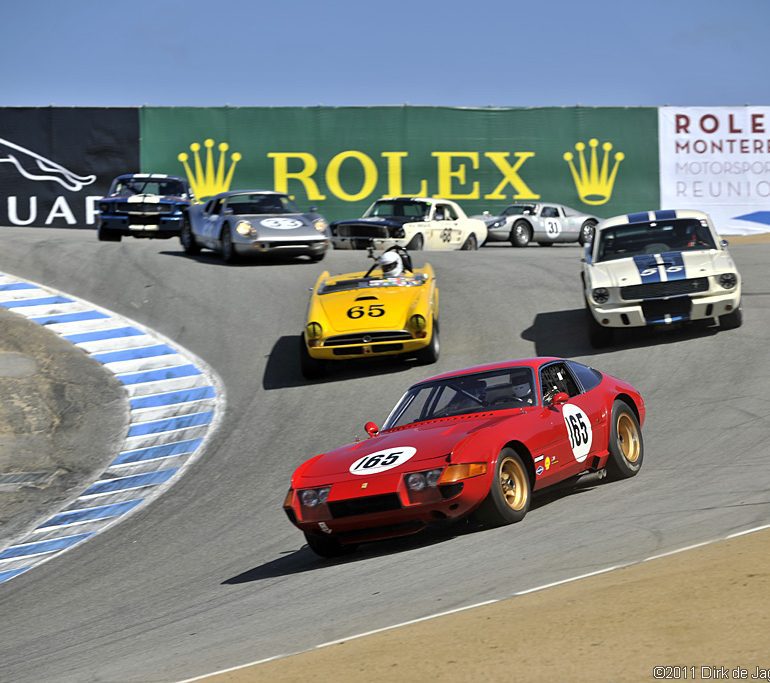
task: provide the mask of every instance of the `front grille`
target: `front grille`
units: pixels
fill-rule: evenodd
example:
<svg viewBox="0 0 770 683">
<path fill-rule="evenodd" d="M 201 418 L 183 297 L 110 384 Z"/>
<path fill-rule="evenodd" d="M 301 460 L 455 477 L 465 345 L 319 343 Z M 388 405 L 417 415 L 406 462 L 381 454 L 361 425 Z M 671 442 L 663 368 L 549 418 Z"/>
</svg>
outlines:
<svg viewBox="0 0 770 683">
<path fill-rule="evenodd" d="M 324 346 L 338 346 L 352 344 L 366 344 L 386 341 L 409 340 L 413 337 L 409 332 L 403 331 L 380 331 L 378 332 L 373 332 L 339 335 L 330 337 L 324 342 Z"/>
<path fill-rule="evenodd" d="M 128 215 L 128 226 L 139 225 L 160 225 L 160 217 L 157 215 Z"/>
<path fill-rule="evenodd" d="M 337 226 L 337 237 L 367 238 L 384 239 L 389 237 L 389 230 L 387 226 L 383 226 L 363 224 L 361 225 L 345 225 Z"/>
<path fill-rule="evenodd" d="M 365 355 L 364 347 L 360 346 L 348 346 L 333 348 L 333 355 L 339 356 L 354 355 Z M 403 350 L 403 344 L 399 343 L 383 343 L 370 347 L 371 353 L 383 353 L 399 351 Z"/>
<path fill-rule="evenodd" d="M 683 295 L 706 291 L 709 289 L 708 279 L 704 277 L 690 279 L 651 283 L 627 286 L 620 289 L 621 298 L 625 300 L 652 299 Z"/>
<path fill-rule="evenodd" d="M 172 213 L 176 208 L 170 204 L 152 203 L 134 203 L 122 202 L 115 205 L 116 212 L 135 214 L 151 214 Z"/>
<path fill-rule="evenodd" d="M 401 504 L 398 495 L 394 493 L 388 494 L 330 502 L 328 504 L 329 509 L 333 518 L 341 518 L 360 515 L 379 513 L 401 509 Z"/>
<path fill-rule="evenodd" d="M 681 316 L 689 316 L 691 309 L 691 300 L 687 297 L 678 297 L 673 299 L 645 301 L 642 304 L 642 311 L 644 316 L 648 321 L 660 319 L 667 315 L 674 317 Z"/>
</svg>

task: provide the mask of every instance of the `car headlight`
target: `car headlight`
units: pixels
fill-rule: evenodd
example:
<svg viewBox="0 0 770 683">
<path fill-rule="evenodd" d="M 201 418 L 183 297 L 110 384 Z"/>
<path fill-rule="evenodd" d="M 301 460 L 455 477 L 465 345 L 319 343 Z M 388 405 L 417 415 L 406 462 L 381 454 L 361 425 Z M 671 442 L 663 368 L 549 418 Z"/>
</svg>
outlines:
<svg viewBox="0 0 770 683">
<path fill-rule="evenodd" d="M 236 231 L 239 235 L 246 236 L 256 236 L 257 232 L 253 227 L 248 221 L 240 221 L 236 226 Z"/>
<path fill-rule="evenodd" d="M 318 232 L 324 232 L 329 226 L 328 222 L 324 218 L 320 218 L 315 220 L 313 224 L 315 228 Z"/>
<path fill-rule="evenodd" d="M 405 231 L 402 227 L 398 227 L 393 230 L 393 237 L 397 239 L 400 239 L 405 237 L 406 235 Z"/>
<path fill-rule="evenodd" d="M 319 323 L 315 322 L 310 322 L 306 327 L 306 335 L 309 340 L 317 340 L 321 338 L 322 334 L 322 327 Z"/>
<path fill-rule="evenodd" d="M 427 326 L 427 322 L 424 316 L 419 314 L 415 314 L 410 317 L 408 322 L 408 326 L 411 331 L 415 334 L 420 334 L 425 332 Z"/>
<path fill-rule="evenodd" d="M 592 292 L 592 297 L 595 302 L 599 304 L 602 304 L 607 302 L 609 298 L 609 292 L 607 288 L 595 288 Z"/>
<path fill-rule="evenodd" d="M 442 471 L 440 468 L 432 470 L 407 474 L 405 478 L 405 481 L 407 488 L 413 491 L 421 491 L 428 487 L 432 488 L 436 487 Z"/>
<path fill-rule="evenodd" d="M 301 504 L 306 507 L 314 507 L 327 501 L 330 490 L 331 487 L 321 487 L 323 488 L 311 489 L 306 489 L 299 492 L 300 500 Z"/>
<path fill-rule="evenodd" d="M 734 273 L 723 273 L 718 276 L 718 281 L 721 286 L 726 289 L 731 289 L 736 287 L 737 283 L 737 275 Z"/>
<path fill-rule="evenodd" d="M 506 221 L 502 220 L 498 220 L 493 223 L 488 227 L 492 228 L 496 228 L 503 227 Z"/>
</svg>

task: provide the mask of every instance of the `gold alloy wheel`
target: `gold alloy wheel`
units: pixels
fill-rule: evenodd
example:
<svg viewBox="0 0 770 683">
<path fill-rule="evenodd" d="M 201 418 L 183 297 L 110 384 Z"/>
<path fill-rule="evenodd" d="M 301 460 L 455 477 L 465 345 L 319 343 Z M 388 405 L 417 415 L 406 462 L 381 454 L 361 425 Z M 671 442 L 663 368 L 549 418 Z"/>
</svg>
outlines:
<svg viewBox="0 0 770 683">
<path fill-rule="evenodd" d="M 518 511 L 524 508 L 527 501 L 529 484 L 526 472 L 521 464 L 515 459 L 510 457 L 506 457 L 501 464 L 499 477 L 500 485 L 506 504 L 512 509 Z"/>
<path fill-rule="evenodd" d="M 618 445 L 625 459 L 630 463 L 634 463 L 638 460 L 641 450 L 638 429 L 630 416 L 626 413 L 621 413 L 617 419 L 616 429 Z"/>
</svg>

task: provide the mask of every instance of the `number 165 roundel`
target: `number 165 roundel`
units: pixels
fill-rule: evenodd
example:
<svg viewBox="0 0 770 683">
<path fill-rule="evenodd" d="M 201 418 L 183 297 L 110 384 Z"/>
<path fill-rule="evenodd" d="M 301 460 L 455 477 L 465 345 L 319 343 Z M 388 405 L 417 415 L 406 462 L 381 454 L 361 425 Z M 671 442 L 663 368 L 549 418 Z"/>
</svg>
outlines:
<svg viewBox="0 0 770 683">
<path fill-rule="evenodd" d="M 430 524 L 472 516 L 482 523 L 494 526 L 521 521 L 527 513 L 533 492 L 593 471 L 612 479 L 625 479 L 639 473 L 644 453 L 641 427 L 646 416 L 642 395 L 630 384 L 576 362 L 557 358 L 533 358 L 473 367 L 432 377 L 410 387 L 392 410 L 381 429 L 371 422 L 366 424 L 367 440 L 347 445 L 308 460 L 295 471 L 283 506 L 291 522 L 303 531 L 310 548 L 323 557 L 333 557 L 352 551 L 358 543 L 416 533 Z"/>
</svg>

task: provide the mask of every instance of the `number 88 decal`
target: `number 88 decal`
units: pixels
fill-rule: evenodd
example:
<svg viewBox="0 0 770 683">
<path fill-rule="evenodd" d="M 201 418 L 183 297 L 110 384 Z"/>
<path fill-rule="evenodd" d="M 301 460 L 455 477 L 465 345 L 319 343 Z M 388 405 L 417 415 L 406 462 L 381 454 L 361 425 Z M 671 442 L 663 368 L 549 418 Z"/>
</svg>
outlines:
<svg viewBox="0 0 770 683">
<path fill-rule="evenodd" d="M 567 430 L 571 448 L 577 462 L 583 462 L 586 458 L 591 448 L 592 438 L 592 431 L 590 421 L 585 412 L 575 405 L 569 404 L 564 404 L 562 410 L 563 416 Z"/>
</svg>

